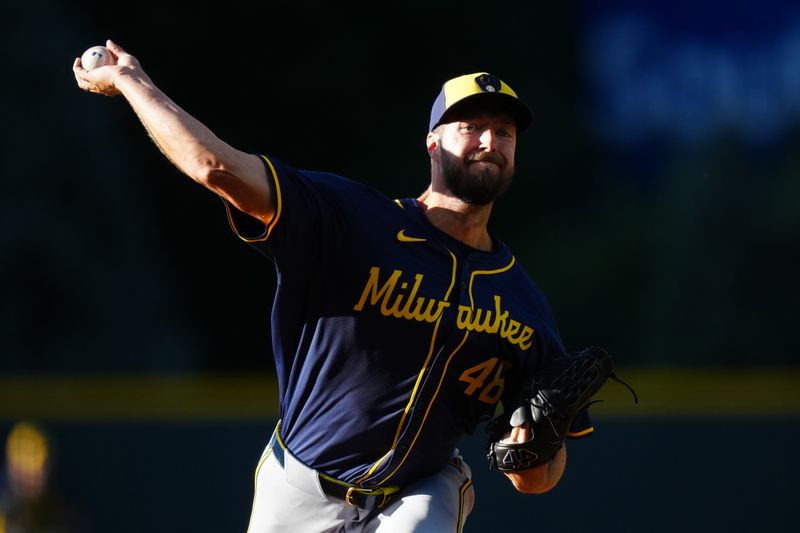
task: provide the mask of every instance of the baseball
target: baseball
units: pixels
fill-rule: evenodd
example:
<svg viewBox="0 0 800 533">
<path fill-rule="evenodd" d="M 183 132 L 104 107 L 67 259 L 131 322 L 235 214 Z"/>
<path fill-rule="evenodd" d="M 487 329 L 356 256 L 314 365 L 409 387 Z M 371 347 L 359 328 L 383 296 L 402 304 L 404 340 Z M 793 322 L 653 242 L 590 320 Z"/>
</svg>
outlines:
<svg viewBox="0 0 800 533">
<path fill-rule="evenodd" d="M 104 46 L 95 46 L 86 50 L 81 57 L 81 63 L 83 68 L 90 71 L 103 66 L 115 64 L 115 59 L 109 50 Z"/>
</svg>

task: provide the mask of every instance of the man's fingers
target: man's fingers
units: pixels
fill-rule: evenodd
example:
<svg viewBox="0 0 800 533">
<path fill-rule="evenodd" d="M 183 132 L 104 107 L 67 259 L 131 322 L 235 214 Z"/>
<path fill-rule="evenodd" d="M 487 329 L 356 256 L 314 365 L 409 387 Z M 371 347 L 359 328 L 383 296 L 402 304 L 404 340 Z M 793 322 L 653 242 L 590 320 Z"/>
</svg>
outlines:
<svg viewBox="0 0 800 533">
<path fill-rule="evenodd" d="M 116 43 L 109 38 L 106 42 L 106 47 L 118 58 L 122 54 L 126 54 L 126 52 Z"/>
<path fill-rule="evenodd" d="M 81 60 L 80 58 L 76 58 L 73 63 L 72 70 L 79 87 L 82 89 L 88 89 L 88 83 L 83 79 L 82 74 L 86 72 L 82 67 Z"/>
<path fill-rule="evenodd" d="M 510 431 L 505 433 L 501 442 L 510 444 L 515 443 L 523 443 L 529 441 L 531 438 L 531 433 L 528 427 L 524 426 L 525 427 L 512 427 Z"/>
<path fill-rule="evenodd" d="M 518 427 L 513 427 L 511 433 L 511 439 L 513 439 L 513 442 L 520 443 L 526 442 L 530 440 L 531 436 L 530 432 L 527 426 L 522 426 Z"/>
</svg>

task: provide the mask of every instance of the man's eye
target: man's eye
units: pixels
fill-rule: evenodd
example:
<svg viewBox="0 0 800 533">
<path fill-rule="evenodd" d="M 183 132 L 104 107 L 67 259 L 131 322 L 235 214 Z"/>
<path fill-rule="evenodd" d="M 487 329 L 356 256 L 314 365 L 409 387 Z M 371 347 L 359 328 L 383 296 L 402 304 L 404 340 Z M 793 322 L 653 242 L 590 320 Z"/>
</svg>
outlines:
<svg viewBox="0 0 800 533">
<path fill-rule="evenodd" d="M 477 127 L 473 124 L 467 124 L 463 126 L 463 130 L 468 132 L 472 132 L 476 131 Z"/>
</svg>

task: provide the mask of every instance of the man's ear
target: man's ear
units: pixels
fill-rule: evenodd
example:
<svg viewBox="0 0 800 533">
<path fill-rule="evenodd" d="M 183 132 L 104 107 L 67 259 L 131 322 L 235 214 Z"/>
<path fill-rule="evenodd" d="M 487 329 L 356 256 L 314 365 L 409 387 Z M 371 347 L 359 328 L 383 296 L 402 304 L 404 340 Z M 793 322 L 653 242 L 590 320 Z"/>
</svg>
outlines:
<svg viewBox="0 0 800 533">
<path fill-rule="evenodd" d="M 432 155 L 434 151 L 438 148 L 440 140 L 439 134 L 434 132 L 428 132 L 426 139 L 426 144 L 429 155 Z"/>
</svg>

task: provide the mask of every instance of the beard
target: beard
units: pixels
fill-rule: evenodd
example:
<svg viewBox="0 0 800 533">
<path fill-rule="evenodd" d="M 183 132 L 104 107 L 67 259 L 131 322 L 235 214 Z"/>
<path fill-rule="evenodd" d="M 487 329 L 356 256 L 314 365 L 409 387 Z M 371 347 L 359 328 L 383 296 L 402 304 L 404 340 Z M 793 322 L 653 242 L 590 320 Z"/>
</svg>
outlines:
<svg viewBox="0 0 800 533">
<path fill-rule="evenodd" d="M 458 198 L 466 203 L 476 205 L 486 205 L 492 202 L 504 193 L 510 185 L 514 174 L 514 165 L 508 165 L 505 159 L 496 152 L 473 152 L 467 155 L 462 159 L 445 150 L 441 151 L 441 169 L 447 189 Z"/>
</svg>

